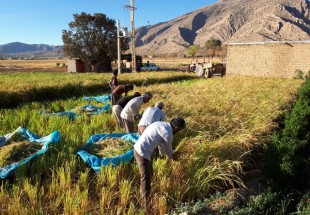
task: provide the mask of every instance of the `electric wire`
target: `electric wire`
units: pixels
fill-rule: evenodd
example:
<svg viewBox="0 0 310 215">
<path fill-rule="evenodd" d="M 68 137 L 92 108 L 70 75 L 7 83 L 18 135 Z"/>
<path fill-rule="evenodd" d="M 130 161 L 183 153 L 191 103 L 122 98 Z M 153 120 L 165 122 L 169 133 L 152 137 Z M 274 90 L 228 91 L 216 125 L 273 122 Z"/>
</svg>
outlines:
<svg viewBox="0 0 310 215">
<path fill-rule="evenodd" d="M 144 14 L 142 10 L 139 10 L 140 11 L 142 15 L 145 19 L 150 26 L 151 24 Z M 133 1 L 135 1 L 135 5 L 137 5 L 137 1 L 135 0 Z M 138 11 L 139 8 L 139 4 L 138 7 L 136 8 Z M 141 7 L 140 6 L 140 8 L 141 8 Z"/>
</svg>

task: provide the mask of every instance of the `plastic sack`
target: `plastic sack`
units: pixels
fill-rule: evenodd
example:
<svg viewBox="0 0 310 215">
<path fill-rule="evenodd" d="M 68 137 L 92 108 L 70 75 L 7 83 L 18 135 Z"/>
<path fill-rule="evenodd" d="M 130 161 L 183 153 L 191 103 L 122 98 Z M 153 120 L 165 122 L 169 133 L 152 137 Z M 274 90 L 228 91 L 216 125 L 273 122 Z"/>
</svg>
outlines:
<svg viewBox="0 0 310 215">
<path fill-rule="evenodd" d="M 134 144 L 138 139 L 140 137 L 138 133 L 113 133 L 111 134 L 98 134 L 91 136 L 85 146 L 82 147 L 77 153 L 94 171 L 99 172 L 102 166 L 112 165 L 113 166 L 117 166 L 123 163 L 129 162 L 134 156 L 134 154 L 133 149 L 123 154 L 111 158 L 103 157 L 98 157 L 85 151 L 84 149 L 101 140 L 103 140 L 109 138 L 121 138 Z"/>
<path fill-rule="evenodd" d="M 55 142 L 59 142 L 60 140 L 60 134 L 57 130 L 53 132 L 49 135 L 41 138 L 28 130 L 24 128 L 20 127 L 13 132 L 0 137 L 0 150 L 13 136 L 18 135 L 22 136 L 25 140 L 27 140 L 30 142 L 36 142 L 41 144 L 42 145 L 41 149 L 36 152 L 32 154 L 28 157 L 18 162 L 13 163 L 3 167 L 0 167 L 0 177 L 3 179 L 7 178 L 8 175 L 14 170 L 20 166 L 28 162 L 35 157 L 46 152 L 50 143 Z"/>
</svg>

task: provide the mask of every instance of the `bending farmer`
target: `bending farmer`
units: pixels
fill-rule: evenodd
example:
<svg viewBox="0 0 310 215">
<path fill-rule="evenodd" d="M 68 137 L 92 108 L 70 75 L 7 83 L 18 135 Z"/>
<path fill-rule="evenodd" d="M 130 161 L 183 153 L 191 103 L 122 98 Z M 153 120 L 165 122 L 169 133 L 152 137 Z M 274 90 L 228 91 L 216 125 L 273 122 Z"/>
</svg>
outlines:
<svg viewBox="0 0 310 215">
<path fill-rule="evenodd" d="M 150 92 L 146 92 L 141 96 L 137 97 L 130 100 L 124 108 L 121 113 L 121 116 L 125 130 L 126 133 L 130 133 L 134 132 L 134 122 L 142 117 L 141 116 L 139 113 L 143 103 L 147 103 L 152 98 L 152 94 Z"/>
<path fill-rule="evenodd" d="M 120 117 L 121 112 L 128 102 L 132 99 L 136 97 L 140 96 L 142 95 L 138 92 L 136 92 L 131 96 L 127 96 L 123 97 L 115 103 L 117 104 L 112 106 L 112 111 L 117 121 L 118 126 L 122 128 L 124 127 L 123 124 L 121 116 Z"/>
<path fill-rule="evenodd" d="M 138 131 L 140 135 L 141 135 L 146 128 L 147 127 L 151 124 L 158 121 L 165 121 L 166 119 L 166 117 L 163 111 L 162 110 L 164 107 L 164 103 L 162 102 L 157 102 L 155 105 L 155 107 L 149 107 L 145 109 L 142 115 L 142 117 L 138 125 Z"/>
<path fill-rule="evenodd" d="M 169 159 L 176 159 L 173 153 L 172 147 L 173 135 L 182 130 L 187 126 L 184 119 L 180 117 L 172 119 L 170 123 L 166 122 L 155 122 L 148 126 L 134 145 L 134 155 L 138 165 L 140 176 L 140 192 L 143 204 L 143 206 L 147 213 L 149 213 L 151 208 L 150 203 L 151 180 L 153 172 L 152 161 L 152 154 L 154 150 L 158 147 L 161 155 L 167 155 Z"/>
</svg>

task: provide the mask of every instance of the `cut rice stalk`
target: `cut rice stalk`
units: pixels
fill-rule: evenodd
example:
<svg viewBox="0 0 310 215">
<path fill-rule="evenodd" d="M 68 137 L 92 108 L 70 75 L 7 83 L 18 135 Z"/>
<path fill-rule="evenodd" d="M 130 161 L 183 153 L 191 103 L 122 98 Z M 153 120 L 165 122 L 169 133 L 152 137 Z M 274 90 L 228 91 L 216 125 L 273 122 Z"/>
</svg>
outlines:
<svg viewBox="0 0 310 215">
<path fill-rule="evenodd" d="M 30 156 L 32 154 L 38 151 L 43 146 L 38 143 L 34 142 L 30 142 L 26 140 L 25 141 L 19 142 L 12 142 L 7 145 L 3 146 L 0 150 L 0 165 L 1 167 L 14 163 L 21 161 L 26 158 Z"/>
<path fill-rule="evenodd" d="M 99 157 L 107 157 L 109 158 L 120 155 L 128 151 L 132 148 L 133 144 L 129 141 L 127 141 L 121 138 L 108 138 L 104 140 L 101 140 L 90 146 L 87 150 L 90 153 L 95 155 Z"/>
</svg>

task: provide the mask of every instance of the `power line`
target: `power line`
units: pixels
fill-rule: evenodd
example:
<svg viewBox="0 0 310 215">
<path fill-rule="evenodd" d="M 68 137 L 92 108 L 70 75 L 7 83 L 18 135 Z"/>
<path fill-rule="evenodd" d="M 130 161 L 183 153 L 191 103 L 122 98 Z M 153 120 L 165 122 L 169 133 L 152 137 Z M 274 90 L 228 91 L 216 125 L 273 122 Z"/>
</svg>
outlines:
<svg viewBox="0 0 310 215">
<path fill-rule="evenodd" d="M 150 26 L 151 24 L 144 14 L 142 10 L 140 10 L 140 11 L 145 19 Z M 136 0 L 134 1 L 137 2 Z M 138 7 L 139 9 L 139 6 Z M 141 7 L 140 6 L 140 8 L 141 8 Z"/>
</svg>

